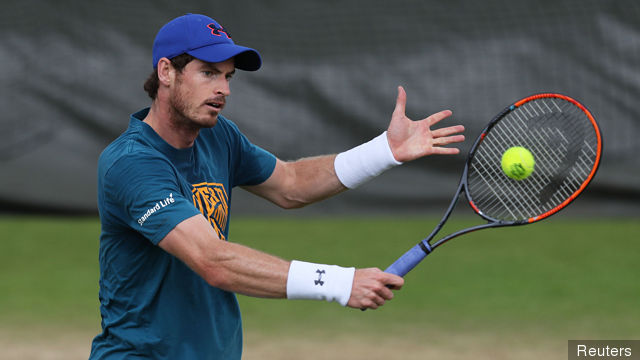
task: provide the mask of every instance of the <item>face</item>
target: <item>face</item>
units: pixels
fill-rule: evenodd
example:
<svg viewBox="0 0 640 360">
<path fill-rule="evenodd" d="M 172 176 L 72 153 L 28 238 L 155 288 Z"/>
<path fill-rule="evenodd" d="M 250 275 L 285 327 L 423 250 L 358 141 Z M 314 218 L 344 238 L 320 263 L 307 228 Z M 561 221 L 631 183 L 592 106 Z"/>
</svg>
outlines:
<svg viewBox="0 0 640 360">
<path fill-rule="evenodd" d="M 195 59 L 187 64 L 181 72 L 175 72 L 174 86 L 171 87 L 169 101 L 173 120 L 179 124 L 199 128 L 206 128 L 213 127 L 217 121 L 217 117 L 225 106 L 226 97 L 230 95 L 230 81 L 235 71 L 233 58 L 219 63 L 210 63 Z"/>
</svg>

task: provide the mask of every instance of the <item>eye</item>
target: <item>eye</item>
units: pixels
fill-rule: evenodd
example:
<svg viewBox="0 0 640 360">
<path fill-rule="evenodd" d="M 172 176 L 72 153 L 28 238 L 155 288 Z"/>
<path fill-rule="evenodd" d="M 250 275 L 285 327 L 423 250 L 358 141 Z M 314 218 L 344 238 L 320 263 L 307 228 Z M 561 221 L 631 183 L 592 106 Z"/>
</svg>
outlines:
<svg viewBox="0 0 640 360">
<path fill-rule="evenodd" d="M 205 70 L 201 72 L 203 73 L 202 74 L 206 76 L 206 77 L 210 77 L 214 75 L 215 74 L 211 71 Z"/>
</svg>

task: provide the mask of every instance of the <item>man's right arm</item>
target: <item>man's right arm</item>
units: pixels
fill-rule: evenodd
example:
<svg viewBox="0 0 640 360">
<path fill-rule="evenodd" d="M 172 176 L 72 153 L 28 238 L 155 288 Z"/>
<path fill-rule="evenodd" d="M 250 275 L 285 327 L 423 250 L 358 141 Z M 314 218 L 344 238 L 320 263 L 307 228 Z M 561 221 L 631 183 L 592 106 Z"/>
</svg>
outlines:
<svg viewBox="0 0 640 360">
<path fill-rule="evenodd" d="M 287 298 L 287 283 L 291 262 L 242 245 L 220 240 L 214 230 L 202 215 L 196 215 L 181 222 L 157 244 L 163 249 L 181 260 L 211 285 L 225 290 L 250 296 L 272 298 Z M 393 293 L 389 288 L 400 289 L 405 281 L 401 278 L 374 268 L 368 269 L 356 269 L 351 292 L 347 305 L 354 308 L 377 308 L 393 297 Z"/>
</svg>

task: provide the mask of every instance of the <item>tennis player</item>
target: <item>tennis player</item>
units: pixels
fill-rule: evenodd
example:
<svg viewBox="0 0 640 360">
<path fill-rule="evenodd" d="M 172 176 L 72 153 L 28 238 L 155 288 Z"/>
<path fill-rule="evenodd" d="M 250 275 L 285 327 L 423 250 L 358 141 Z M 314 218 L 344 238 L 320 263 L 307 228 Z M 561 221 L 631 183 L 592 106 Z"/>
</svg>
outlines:
<svg viewBox="0 0 640 360">
<path fill-rule="evenodd" d="M 328 155 L 286 162 L 250 142 L 232 122 L 221 115 L 230 92 L 229 83 L 236 69 L 255 71 L 261 67 L 261 58 L 256 50 L 236 45 L 225 28 L 208 16 L 188 14 L 170 21 L 159 30 L 153 46 L 153 73 L 144 85 L 152 100 L 151 106 L 131 115 L 128 129 L 103 151 L 98 164 L 98 198 L 102 230 L 100 238 L 100 302 L 102 332 L 93 341 L 90 359 L 240 359 L 242 350 L 241 318 L 235 293 L 258 297 L 323 300 L 354 308 L 376 308 L 393 298 L 392 289 L 401 289 L 404 279 L 375 268 L 359 269 L 298 261 L 289 261 L 227 241 L 229 229 L 229 206 L 232 188 L 239 186 L 284 208 L 301 207 L 358 186 L 390 167 L 430 154 L 457 154 L 459 149 L 441 146 L 462 141 L 462 125 L 430 131 L 430 126 L 451 115 L 451 111 L 442 111 L 421 121 L 412 121 L 405 116 L 406 93 L 399 87 L 396 106 L 388 130 L 369 142 L 337 155 Z"/>
</svg>

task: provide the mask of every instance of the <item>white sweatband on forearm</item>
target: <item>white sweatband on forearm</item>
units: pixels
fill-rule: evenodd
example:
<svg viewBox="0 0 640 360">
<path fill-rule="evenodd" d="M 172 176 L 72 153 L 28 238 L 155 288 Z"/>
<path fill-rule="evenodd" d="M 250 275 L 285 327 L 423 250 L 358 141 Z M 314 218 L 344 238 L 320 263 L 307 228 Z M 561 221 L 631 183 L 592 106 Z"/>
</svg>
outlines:
<svg viewBox="0 0 640 360">
<path fill-rule="evenodd" d="M 291 263 L 288 274 L 287 285 L 287 299 L 304 299 L 334 301 L 346 306 L 351 295 L 352 286 L 355 272 L 355 268 L 345 268 L 334 265 L 328 265 L 311 263 L 293 260 Z"/>
<path fill-rule="evenodd" d="M 394 157 L 387 139 L 387 131 L 368 142 L 347 151 L 338 154 L 334 162 L 335 171 L 338 178 L 344 186 L 351 189 L 355 188 L 392 167 L 402 164 L 402 162 L 397 161 Z"/>
</svg>

